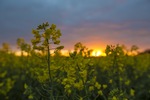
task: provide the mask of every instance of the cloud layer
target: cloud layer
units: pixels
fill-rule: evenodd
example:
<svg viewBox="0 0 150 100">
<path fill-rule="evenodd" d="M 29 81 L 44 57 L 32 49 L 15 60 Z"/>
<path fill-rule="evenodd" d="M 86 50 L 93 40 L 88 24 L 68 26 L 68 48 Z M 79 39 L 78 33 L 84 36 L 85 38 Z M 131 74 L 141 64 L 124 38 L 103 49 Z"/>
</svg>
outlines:
<svg viewBox="0 0 150 100">
<path fill-rule="evenodd" d="M 108 44 L 124 44 L 130 46 L 134 44 L 139 46 L 142 50 L 143 49 L 149 48 L 150 40 L 150 15 L 149 11 L 150 7 L 150 0 L 113 0 L 109 1 L 103 0 L 43 0 L 45 1 L 37 0 L 1 0 L 0 3 L 0 43 L 5 42 L 9 42 L 10 44 L 15 45 L 15 42 L 18 37 L 22 37 L 29 41 L 32 37 L 31 32 L 32 28 L 36 28 L 36 26 L 44 22 L 55 23 L 61 30 L 63 35 L 61 38 L 62 45 L 64 45 L 66 49 L 72 49 L 75 43 L 81 41 L 86 45 L 91 48 L 104 48 Z"/>
</svg>

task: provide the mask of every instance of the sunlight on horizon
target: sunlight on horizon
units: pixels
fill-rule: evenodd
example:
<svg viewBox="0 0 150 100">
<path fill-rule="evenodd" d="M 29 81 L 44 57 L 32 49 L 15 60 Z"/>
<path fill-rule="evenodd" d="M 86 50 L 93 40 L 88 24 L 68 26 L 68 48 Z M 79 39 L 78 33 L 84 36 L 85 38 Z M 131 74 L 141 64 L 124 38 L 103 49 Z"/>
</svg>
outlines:
<svg viewBox="0 0 150 100">
<path fill-rule="evenodd" d="M 21 51 L 15 51 L 15 55 L 17 56 L 21 56 Z M 23 55 L 26 56 L 27 56 L 27 53 L 23 51 Z"/>
<path fill-rule="evenodd" d="M 103 51 L 99 50 L 93 50 L 91 54 L 91 56 L 96 57 L 102 56 L 106 56 L 106 55 Z M 69 56 L 69 50 L 61 50 L 61 54 L 64 56 Z M 15 55 L 17 56 L 21 56 L 21 51 L 15 51 Z M 27 56 L 27 53 L 25 52 L 22 53 L 24 54 L 22 55 Z M 52 56 L 54 52 L 55 51 L 51 51 Z M 73 51 L 74 50 L 70 51 L 73 52 Z"/>
<path fill-rule="evenodd" d="M 91 55 L 96 57 L 101 56 L 105 56 L 106 54 L 100 50 L 94 50 Z"/>
</svg>

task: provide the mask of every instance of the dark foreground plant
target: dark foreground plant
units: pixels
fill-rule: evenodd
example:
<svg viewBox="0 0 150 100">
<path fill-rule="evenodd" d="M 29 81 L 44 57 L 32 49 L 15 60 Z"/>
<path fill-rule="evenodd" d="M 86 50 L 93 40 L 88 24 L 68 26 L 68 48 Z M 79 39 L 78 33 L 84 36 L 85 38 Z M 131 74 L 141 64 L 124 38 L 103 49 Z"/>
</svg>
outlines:
<svg viewBox="0 0 150 100">
<path fill-rule="evenodd" d="M 50 61 L 51 54 L 50 50 L 54 49 L 55 48 L 52 48 L 53 43 L 54 45 L 58 45 L 60 44 L 60 40 L 59 39 L 61 35 L 61 33 L 59 29 L 56 29 L 56 25 L 54 24 L 51 25 L 51 27 L 47 21 L 45 24 L 44 22 L 41 26 L 40 24 L 36 30 L 33 29 L 32 32 L 34 35 L 34 39 L 31 40 L 33 47 L 33 49 L 40 51 L 44 53 L 45 52 L 46 57 L 47 55 L 47 65 L 49 78 L 51 91 L 51 97 L 53 97 L 53 79 L 51 72 Z M 60 46 L 56 48 L 55 49 L 58 50 L 65 48 L 62 46 Z M 53 99 L 55 98 L 51 98 Z"/>
</svg>

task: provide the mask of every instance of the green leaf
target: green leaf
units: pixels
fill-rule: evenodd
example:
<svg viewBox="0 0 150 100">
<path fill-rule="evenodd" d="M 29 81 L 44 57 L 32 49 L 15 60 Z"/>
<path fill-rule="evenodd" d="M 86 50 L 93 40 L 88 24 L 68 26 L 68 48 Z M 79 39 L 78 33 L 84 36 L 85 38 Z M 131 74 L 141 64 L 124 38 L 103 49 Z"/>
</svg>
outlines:
<svg viewBox="0 0 150 100">
<path fill-rule="evenodd" d="M 60 46 L 56 48 L 56 49 L 60 50 L 64 48 L 64 46 Z"/>
<path fill-rule="evenodd" d="M 59 44 L 61 42 L 58 40 L 53 43 L 55 44 Z"/>
</svg>

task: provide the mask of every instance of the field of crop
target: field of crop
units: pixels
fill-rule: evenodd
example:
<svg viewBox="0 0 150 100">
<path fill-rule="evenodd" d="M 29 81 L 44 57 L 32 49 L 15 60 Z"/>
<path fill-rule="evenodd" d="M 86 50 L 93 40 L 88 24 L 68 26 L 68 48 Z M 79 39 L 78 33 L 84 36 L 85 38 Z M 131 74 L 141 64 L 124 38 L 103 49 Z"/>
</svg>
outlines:
<svg viewBox="0 0 150 100">
<path fill-rule="evenodd" d="M 49 23 L 44 24 L 39 25 L 37 30 L 33 30 L 34 39 L 31 40 L 32 46 L 25 43 L 23 39 L 18 39 L 17 42 L 18 46 L 22 52 L 21 56 L 17 56 L 13 53 L 9 49 L 7 44 L 3 44 L 3 46 L 0 50 L 0 100 L 150 100 L 150 54 L 146 53 L 135 55 L 128 55 L 124 48 L 120 45 L 112 46 L 108 45 L 105 50 L 106 56 L 102 57 L 91 57 L 90 55 L 91 51 L 82 44 L 80 43 L 75 44 L 74 48 L 74 52 L 70 53 L 68 57 L 62 56 L 60 51 L 64 48 L 62 46 L 56 47 L 53 57 L 50 52 L 51 49 L 49 45 L 56 45 L 60 43 L 59 38 L 61 35 L 61 31 L 57 30 L 55 25 L 51 25 L 49 29 Z M 130 50 L 136 52 L 136 47 L 134 47 Z M 23 54 L 24 51 L 28 54 L 25 57 Z M 39 33 L 43 30 L 43 34 Z"/>
</svg>

